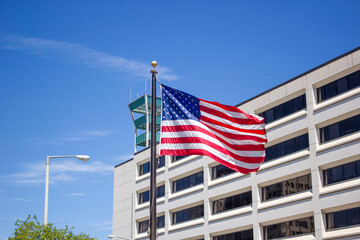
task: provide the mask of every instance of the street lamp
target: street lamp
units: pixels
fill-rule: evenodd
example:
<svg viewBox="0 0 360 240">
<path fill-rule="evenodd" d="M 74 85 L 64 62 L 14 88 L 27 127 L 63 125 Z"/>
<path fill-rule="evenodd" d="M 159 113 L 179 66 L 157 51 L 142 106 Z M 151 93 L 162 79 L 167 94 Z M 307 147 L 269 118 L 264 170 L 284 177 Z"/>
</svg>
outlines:
<svg viewBox="0 0 360 240">
<path fill-rule="evenodd" d="M 67 155 L 65 156 L 47 156 L 46 165 L 46 173 L 45 192 L 45 197 L 44 216 L 44 225 L 47 225 L 48 221 L 48 197 L 49 179 L 49 171 L 50 159 L 53 158 L 69 158 L 74 157 L 85 162 L 89 160 L 91 158 L 87 155 Z"/>
<path fill-rule="evenodd" d="M 114 235 L 108 235 L 108 238 L 111 239 L 117 239 L 130 240 L 130 239 L 125 238 Z"/>
</svg>

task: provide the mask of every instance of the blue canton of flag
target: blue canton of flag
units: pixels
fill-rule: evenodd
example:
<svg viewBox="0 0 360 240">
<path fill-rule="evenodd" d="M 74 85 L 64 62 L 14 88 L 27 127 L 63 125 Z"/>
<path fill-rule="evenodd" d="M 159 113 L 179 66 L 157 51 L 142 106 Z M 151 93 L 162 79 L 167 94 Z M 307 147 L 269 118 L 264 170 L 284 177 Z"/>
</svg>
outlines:
<svg viewBox="0 0 360 240">
<path fill-rule="evenodd" d="M 198 121 L 200 121 L 199 99 L 187 93 L 171 88 L 163 88 L 162 95 L 162 101 L 163 107 L 162 120 L 188 119 L 192 119 Z"/>
</svg>

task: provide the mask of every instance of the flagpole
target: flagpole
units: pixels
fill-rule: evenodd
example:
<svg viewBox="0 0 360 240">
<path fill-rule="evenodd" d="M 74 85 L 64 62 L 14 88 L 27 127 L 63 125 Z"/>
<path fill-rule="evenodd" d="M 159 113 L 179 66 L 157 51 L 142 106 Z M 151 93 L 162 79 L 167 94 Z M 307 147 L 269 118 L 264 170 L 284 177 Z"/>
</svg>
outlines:
<svg viewBox="0 0 360 240">
<path fill-rule="evenodd" d="M 151 115 L 151 157 L 150 161 L 151 165 L 150 180 L 150 221 L 149 219 L 150 226 L 149 231 L 150 229 L 150 240 L 156 240 L 156 183 L 156 168 L 157 164 L 156 157 L 156 74 L 159 73 L 155 69 L 158 63 L 154 60 L 151 64 L 154 69 L 151 69 L 152 77 L 152 92 Z"/>
</svg>

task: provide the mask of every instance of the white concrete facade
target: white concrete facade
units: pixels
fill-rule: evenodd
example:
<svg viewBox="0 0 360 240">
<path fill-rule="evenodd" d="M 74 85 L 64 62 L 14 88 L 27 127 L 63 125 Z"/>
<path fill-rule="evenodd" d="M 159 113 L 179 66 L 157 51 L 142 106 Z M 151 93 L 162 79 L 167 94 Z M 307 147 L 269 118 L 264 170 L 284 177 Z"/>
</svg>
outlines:
<svg viewBox="0 0 360 240">
<path fill-rule="evenodd" d="M 166 156 L 165 166 L 157 170 L 157 185 L 165 184 L 165 196 L 157 200 L 157 216 L 165 215 L 165 227 L 158 230 L 158 239 L 213 239 L 214 236 L 237 231 L 252 229 L 254 239 L 264 240 L 263 227 L 268 225 L 305 217 L 313 216 L 315 229 L 313 233 L 289 237 L 287 239 L 360 239 L 360 226 L 356 225 L 342 229 L 327 231 L 325 217 L 326 213 L 360 206 L 360 177 L 329 185 L 323 185 L 323 170 L 360 159 L 360 132 L 356 132 L 325 143 L 320 143 L 320 128 L 356 115 L 360 114 L 360 87 L 355 88 L 325 101 L 317 102 L 316 88 L 360 70 L 360 47 L 346 54 L 251 99 L 239 105 L 240 109 L 251 114 L 262 112 L 303 94 L 306 94 L 306 109 L 294 113 L 266 125 L 268 140 L 267 147 L 305 133 L 309 135 L 309 148 L 263 163 L 258 172 L 245 175 L 236 172 L 214 180 L 211 177 L 211 167 L 219 164 L 207 157 L 199 156 L 190 156 L 172 163 L 170 157 Z M 115 167 L 114 176 L 113 234 L 128 239 L 147 239 L 147 233 L 138 234 L 138 222 L 149 218 L 149 202 L 138 205 L 138 193 L 148 190 L 150 184 L 149 173 L 139 176 L 137 167 L 150 160 L 150 148 L 135 154 L 132 159 Z M 311 174 L 312 189 L 267 201 L 261 201 L 261 187 L 306 174 Z M 252 191 L 252 204 L 212 215 L 212 201 L 247 191 Z M 204 217 L 177 224 L 171 224 L 172 212 L 204 203 Z M 202 170 L 204 179 L 203 184 L 174 193 L 170 190 L 172 181 Z"/>
</svg>

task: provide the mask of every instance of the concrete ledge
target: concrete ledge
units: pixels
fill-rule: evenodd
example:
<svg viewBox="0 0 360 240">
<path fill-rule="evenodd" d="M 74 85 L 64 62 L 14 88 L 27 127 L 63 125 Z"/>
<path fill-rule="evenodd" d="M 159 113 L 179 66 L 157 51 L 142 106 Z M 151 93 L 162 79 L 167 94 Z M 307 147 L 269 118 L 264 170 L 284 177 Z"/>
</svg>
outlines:
<svg viewBox="0 0 360 240">
<path fill-rule="evenodd" d="M 319 192 L 320 195 L 323 195 L 335 192 L 340 191 L 351 188 L 359 187 L 360 185 L 360 178 L 355 178 L 357 179 L 350 180 L 344 181 L 346 182 L 336 183 L 328 186 L 322 187 L 320 187 Z"/>
<path fill-rule="evenodd" d="M 235 215 L 240 215 L 246 213 L 252 212 L 253 210 L 254 209 L 250 206 L 244 206 L 246 207 L 237 208 L 239 209 L 230 210 L 220 213 L 214 214 L 209 216 L 209 222 L 227 218 L 230 217 L 237 216 Z"/>
<path fill-rule="evenodd" d="M 192 220 L 186 222 L 173 225 L 169 226 L 168 232 L 169 230 L 169 232 L 177 230 L 184 228 L 191 227 L 202 224 L 204 224 L 205 221 L 204 218 L 201 218 Z"/>
<path fill-rule="evenodd" d="M 169 198 L 168 198 L 169 200 L 172 199 L 182 196 L 186 195 L 190 193 L 204 189 L 204 185 L 202 184 L 198 185 L 178 192 L 176 193 L 170 194 Z"/>
<path fill-rule="evenodd" d="M 307 115 L 307 111 L 305 110 L 301 110 L 297 112 L 289 115 L 285 117 L 279 119 L 271 123 L 265 125 L 265 129 L 268 130 L 270 129 L 289 122 L 305 115 Z"/>
<path fill-rule="evenodd" d="M 316 146 L 316 152 L 320 152 L 332 148 L 360 139 L 360 132 L 356 132 L 358 133 L 351 134 L 347 136 L 342 137 L 338 139 L 333 140 L 326 143 L 321 144 Z"/>
<path fill-rule="evenodd" d="M 323 239 L 336 239 L 346 237 L 354 236 L 354 239 L 359 239 L 360 237 L 359 235 L 360 231 L 360 226 L 355 226 L 357 227 L 353 227 L 345 228 L 340 230 L 336 230 L 328 231 L 323 233 Z M 355 237 L 356 236 L 358 237 Z"/>
<path fill-rule="evenodd" d="M 304 150 L 297 152 L 283 157 L 277 158 L 279 159 L 272 160 L 268 162 L 263 163 L 258 171 L 264 170 L 275 166 L 280 165 L 287 162 L 293 161 L 293 160 L 308 156 L 310 156 L 310 151 L 308 150 Z"/>
<path fill-rule="evenodd" d="M 360 88 L 356 88 L 347 92 L 332 98 L 324 101 L 324 102 L 319 103 L 314 105 L 314 112 L 321 109 L 331 105 L 349 98 L 356 95 L 360 94 Z"/>
<path fill-rule="evenodd" d="M 259 205 L 258 209 L 260 210 L 273 207 L 290 203 L 309 198 L 312 198 L 313 196 L 312 192 L 308 191 L 304 192 L 292 195 L 285 196 L 278 199 L 270 200 L 265 202 L 259 203 Z"/>
</svg>

